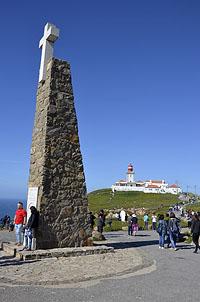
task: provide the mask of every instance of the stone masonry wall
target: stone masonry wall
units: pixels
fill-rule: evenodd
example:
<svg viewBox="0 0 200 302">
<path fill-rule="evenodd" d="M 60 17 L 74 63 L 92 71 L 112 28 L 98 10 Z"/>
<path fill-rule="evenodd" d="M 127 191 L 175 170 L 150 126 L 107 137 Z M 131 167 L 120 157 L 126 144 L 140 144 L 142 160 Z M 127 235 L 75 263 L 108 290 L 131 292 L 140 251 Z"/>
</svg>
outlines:
<svg viewBox="0 0 200 302">
<path fill-rule="evenodd" d="M 40 212 L 40 225 L 37 240 L 37 248 L 70 247 L 77 246 L 81 246 L 87 238 L 91 235 L 91 231 L 87 221 L 88 205 L 87 200 L 85 179 L 78 135 L 78 130 L 71 79 L 70 66 L 67 62 L 53 58 L 48 64 L 46 81 L 38 86 L 36 110 L 32 141 L 30 170 L 29 187 L 39 187 L 37 207 Z"/>
</svg>

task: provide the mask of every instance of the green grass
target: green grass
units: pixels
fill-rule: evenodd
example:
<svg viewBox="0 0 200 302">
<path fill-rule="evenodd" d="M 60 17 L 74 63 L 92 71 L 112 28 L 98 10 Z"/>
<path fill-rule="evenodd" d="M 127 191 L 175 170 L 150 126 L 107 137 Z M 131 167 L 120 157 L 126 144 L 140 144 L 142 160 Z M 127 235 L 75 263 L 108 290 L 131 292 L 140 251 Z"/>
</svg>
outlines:
<svg viewBox="0 0 200 302">
<path fill-rule="evenodd" d="M 89 210 L 95 213 L 98 213 L 100 209 L 109 210 L 119 209 L 122 208 L 126 209 L 135 208 L 145 208 L 151 211 L 155 211 L 157 213 L 165 213 L 168 208 L 178 202 L 178 198 L 176 195 L 168 194 L 146 194 L 142 192 L 116 192 L 113 198 L 112 195 L 111 189 L 101 189 L 103 190 L 94 191 L 88 194 Z"/>
<path fill-rule="evenodd" d="M 189 210 L 190 209 L 196 212 L 198 212 L 199 211 L 200 213 L 200 203 L 196 203 L 198 204 L 193 204 L 186 206 L 186 209 Z"/>
</svg>

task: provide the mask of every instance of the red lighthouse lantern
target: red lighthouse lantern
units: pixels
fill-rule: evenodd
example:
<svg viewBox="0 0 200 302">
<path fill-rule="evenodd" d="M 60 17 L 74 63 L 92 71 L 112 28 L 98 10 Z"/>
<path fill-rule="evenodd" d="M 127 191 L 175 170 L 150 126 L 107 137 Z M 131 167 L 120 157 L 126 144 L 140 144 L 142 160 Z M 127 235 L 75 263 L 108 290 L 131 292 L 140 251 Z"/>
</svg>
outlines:
<svg viewBox="0 0 200 302">
<path fill-rule="evenodd" d="M 132 173 L 133 171 L 133 166 L 134 165 L 130 164 L 128 166 L 128 173 Z"/>
</svg>

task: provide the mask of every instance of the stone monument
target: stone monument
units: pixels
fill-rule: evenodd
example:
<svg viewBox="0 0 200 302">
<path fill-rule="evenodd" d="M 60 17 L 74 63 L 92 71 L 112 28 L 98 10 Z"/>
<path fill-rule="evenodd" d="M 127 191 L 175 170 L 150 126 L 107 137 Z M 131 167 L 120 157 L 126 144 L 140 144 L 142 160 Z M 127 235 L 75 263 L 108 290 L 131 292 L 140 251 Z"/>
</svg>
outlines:
<svg viewBox="0 0 200 302">
<path fill-rule="evenodd" d="M 53 58 L 53 42 L 59 37 L 59 31 L 54 25 L 47 23 L 44 30 L 44 35 L 40 42 L 40 46 L 42 50 L 41 62 L 37 95 L 36 109 L 32 141 L 29 184 L 28 197 L 28 212 L 31 205 L 35 205 L 40 213 L 40 224 L 37 238 L 37 248 L 71 247 L 84 245 L 84 243 L 91 234 L 91 230 L 88 224 L 88 204 L 87 200 L 85 179 L 79 141 L 77 119 L 75 110 L 70 68 L 69 62 Z"/>
</svg>

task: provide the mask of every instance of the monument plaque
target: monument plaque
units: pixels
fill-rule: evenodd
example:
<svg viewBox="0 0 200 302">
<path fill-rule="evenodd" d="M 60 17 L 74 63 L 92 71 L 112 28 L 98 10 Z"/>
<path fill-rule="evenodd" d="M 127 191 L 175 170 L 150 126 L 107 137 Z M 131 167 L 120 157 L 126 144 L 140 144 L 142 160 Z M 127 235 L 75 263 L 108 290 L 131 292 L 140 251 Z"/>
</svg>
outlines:
<svg viewBox="0 0 200 302">
<path fill-rule="evenodd" d="M 29 218 L 31 214 L 30 207 L 33 206 L 37 208 L 37 204 L 38 192 L 38 187 L 29 187 L 28 190 L 27 205 L 27 219 Z"/>
</svg>

